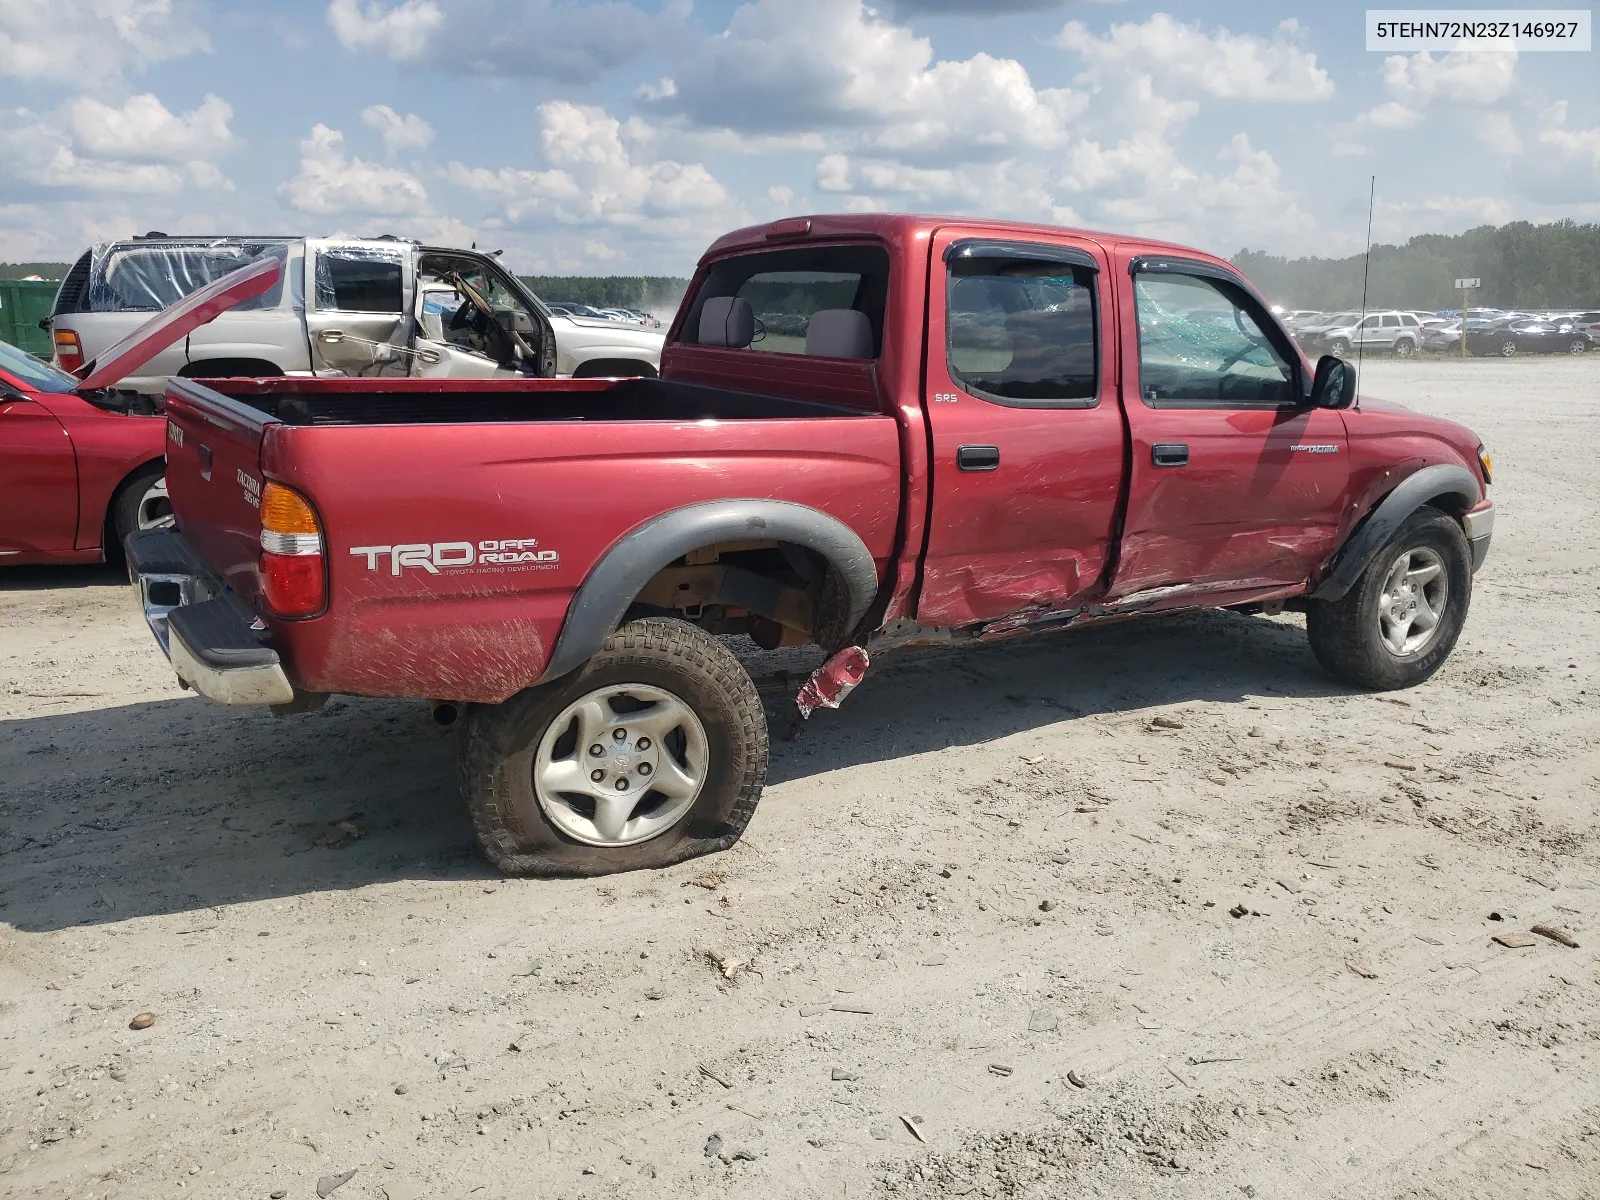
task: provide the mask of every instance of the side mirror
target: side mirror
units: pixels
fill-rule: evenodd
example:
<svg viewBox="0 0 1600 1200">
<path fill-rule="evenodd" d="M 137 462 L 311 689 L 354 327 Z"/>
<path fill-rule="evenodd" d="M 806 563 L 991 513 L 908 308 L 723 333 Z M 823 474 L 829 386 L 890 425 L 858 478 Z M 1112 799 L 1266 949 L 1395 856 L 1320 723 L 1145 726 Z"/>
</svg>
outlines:
<svg viewBox="0 0 1600 1200">
<path fill-rule="evenodd" d="M 1349 408 L 1354 402 L 1356 395 L 1356 372 L 1353 365 L 1332 355 L 1323 355 L 1317 363 L 1309 402 L 1315 407 L 1339 410 Z"/>
</svg>

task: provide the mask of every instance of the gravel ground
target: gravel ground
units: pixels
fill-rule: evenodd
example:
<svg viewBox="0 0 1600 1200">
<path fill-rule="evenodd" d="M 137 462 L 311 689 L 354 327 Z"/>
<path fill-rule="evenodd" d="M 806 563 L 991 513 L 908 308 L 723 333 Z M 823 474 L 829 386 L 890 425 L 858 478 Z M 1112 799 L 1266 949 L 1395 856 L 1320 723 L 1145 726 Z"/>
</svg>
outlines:
<svg viewBox="0 0 1600 1200">
<path fill-rule="evenodd" d="M 1600 1174 L 1600 856 L 1595 812 L 1600 772 L 1600 488 L 1600 363 L 1564 361 L 1368 363 L 1366 390 L 1468 422 L 1495 451 L 1499 528 L 1460 648 L 1433 682 L 1398 696 L 1355 695 L 1327 681 L 1310 658 L 1299 619 L 1203 614 L 896 661 L 774 756 L 773 780 L 747 838 L 731 852 L 658 873 L 559 883 L 497 879 L 477 857 L 456 800 L 450 743 L 419 704 L 342 699 L 293 719 L 219 710 L 178 691 L 112 570 L 10 570 L 0 580 L 0 1191 L 14 1197 L 388 1197 L 1302 1197 L 1591 1197 Z M 1501 947 L 1491 937 L 1556 924 L 1581 943 Z"/>
</svg>

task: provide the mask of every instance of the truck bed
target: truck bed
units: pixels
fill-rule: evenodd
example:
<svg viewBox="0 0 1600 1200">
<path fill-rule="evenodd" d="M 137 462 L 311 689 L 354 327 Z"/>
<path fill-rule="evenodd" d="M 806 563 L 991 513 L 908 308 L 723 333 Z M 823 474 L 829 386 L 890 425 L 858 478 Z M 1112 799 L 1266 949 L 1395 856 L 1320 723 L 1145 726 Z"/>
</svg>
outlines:
<svg viewBox="0 0 1600 1200">
<path fill-rule="evenodd" d="M 661 515 L 684 507 L 733 500 L 787 501 L 814 509 L 847 525 L 870 553 L 882 578 L 893 557 L 902 490 L 899 429 L 894 417 L 854 408 L 663 380 L 490 380 L 290 379 L 173 381 L 168 390 L 168 482 L 182 534 L 228 590 L 261 615 L 295 686 L 305 691 L 499 702 L 541 677 L 577 589 L 610 548 Z M 260 495 L 268 479 L 294 488 L 314 506 L 325 542 L 327 608 L 315 617 L 285 621 L 265 611 L 260 599 Z M 457 566 L 464 548 L 518 545 L 515 567 L 494 559 Z M 436 568 L 402 566 L 395 548 L 438 549 Z"/>
<path fill-rule="evenodd" d="M 362 378 L 322 379 L 290 378 L 207 380 L 205 388 L 232 398 L 287 425 L 304 426 L 586 421 L 601 422 L 727 420 L 768 420 L 814 417 L 860 417 L 868 414 L 859 408 L 653 378 L 561 380 L 446 380 Z"/>
</svg>

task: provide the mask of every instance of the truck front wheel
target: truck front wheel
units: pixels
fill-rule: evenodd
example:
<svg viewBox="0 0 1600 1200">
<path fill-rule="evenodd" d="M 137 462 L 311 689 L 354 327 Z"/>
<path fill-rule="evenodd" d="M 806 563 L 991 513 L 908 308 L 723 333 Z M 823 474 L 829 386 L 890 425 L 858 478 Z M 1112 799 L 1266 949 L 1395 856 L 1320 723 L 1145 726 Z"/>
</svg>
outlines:
<svg viewBox="0 0 1600 1200">
<path fill-rule="evenodd" d="M 682 621 L 652 618 L 629 623 L 613 634 L 583 668 L 552 684 L 526 690 L 501 705 L 471 705 L 464 721 L 460 759 L 463 791 L 480 845 L 497 869 L 512 875 L 589 876 L 664 866 L 732 846 L 754 814 L 766 775 L 769 750 L 765 714 L 756 689 L 740 662 L 717 639 Z"/>
<path fill-rule="evenodd" d="M 1323 667 L 1337 680 L 1359 687 L 1385 691 L 1413 686 L 1431 677 L 1448 657 L 1460 634 L 1470 601 L 1472 576 L 1469 548 L 1460 524 L 1446 513 L 1424 506 L 1405 520 L 1342 599 L 1313 603 L 1307 613 L 1307 628 L 1313 652 Z"/>
</svg>

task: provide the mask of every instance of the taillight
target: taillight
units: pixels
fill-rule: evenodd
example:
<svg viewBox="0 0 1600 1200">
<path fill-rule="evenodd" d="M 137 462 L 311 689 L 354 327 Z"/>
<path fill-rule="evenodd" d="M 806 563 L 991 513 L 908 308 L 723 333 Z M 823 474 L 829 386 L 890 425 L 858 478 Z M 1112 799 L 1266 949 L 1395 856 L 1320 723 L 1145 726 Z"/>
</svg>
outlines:
<svg viewBox="0 0 1600 1200">
<path fill-rule="evenodd" d="M 264 601 L 271 612 L 281 617 L 303 617 L 315 615 L 326 607 L 327 595 L 323 537 L 314 511 L 307 500 L 292 489 L 268 480 L 261 493 L 260 574 Z"/>
<path fill-rule="evenodd" d="M 83 366 L 84 358 L 81 343 L 77 333 L 70 330 L 56 330 L 53 336 L 55 351 L 58 363 L 61 369 L 68 372 L 74 372 Z"/>
</svg>

